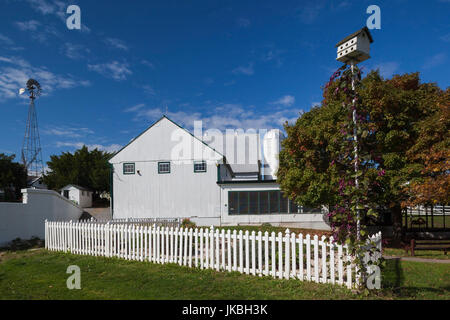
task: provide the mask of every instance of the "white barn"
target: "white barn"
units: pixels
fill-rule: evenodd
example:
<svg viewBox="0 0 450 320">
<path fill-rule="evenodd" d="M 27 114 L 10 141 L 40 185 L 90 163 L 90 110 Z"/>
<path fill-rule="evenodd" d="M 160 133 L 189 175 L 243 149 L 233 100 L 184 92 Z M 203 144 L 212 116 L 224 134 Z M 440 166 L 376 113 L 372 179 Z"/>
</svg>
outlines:
<svg viewBox="0 0 450 320">
<path fill-rule="evenodd" d="M 70 184 L 61 189 L 61 195 L 70 200 L 75 202 L 79 207 L 84 208 L 88 208 L 92 206 L 92 196 L 93 192 L 90 190 L 86 188 L 74 184 Z"/>
<path fill-rule="evenodd" d="M 267 223 L 296 227 L 328 229 L 321 210 L 308 210 L 297 205 L 283 196 L 277 183 L 275 174 L 278 166 L 278 154 L 282 135 L 279 130 L 269 130 L 261 141 L 259 133 L 249 131 L 221 136 L 216 134 L 194 135 L 171 120 L 164 116 L 156 122 L 115 154 L 109 161 L 111 165 L 111 213 L 113 218 L 148 218 L 152 217 L 171 218 L 189 218 L 199 226 L 216 225 L 247 225 Z"/>
</svg>

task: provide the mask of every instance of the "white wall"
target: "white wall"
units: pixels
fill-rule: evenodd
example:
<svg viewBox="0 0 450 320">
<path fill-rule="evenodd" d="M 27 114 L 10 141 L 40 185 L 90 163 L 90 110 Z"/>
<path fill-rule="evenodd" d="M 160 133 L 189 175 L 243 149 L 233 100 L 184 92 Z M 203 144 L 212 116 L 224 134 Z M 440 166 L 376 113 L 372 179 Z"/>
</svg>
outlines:
<svg viewBox="0 0 450 320">
<path fill-rule="evenodd" d="M 216 164 L 223 157 L 219 154 L 167 119 L 163 118 L 110 160 L 113 166 L 113 218 L 142 217 L 186 217 L 199 216 L 218 219 L 220 215 L 220 190 L 217 185 L 217 169 Z M 194 172 L 193 162 L 199 160 L 207 160 L 207 172 Z M 158 174 L 158 164 L 162 161 L 171 161 L 170 174 Z M 123 174 L 123 163 L 135 163 L 135 174 Z"/>
<path fill-rule="evenodd" d="M 51 190 L 33 189 L 23 189 L 23 203 L 16 203 L 0 202 L 0 246 L 16 238 L 28 239 L 34 236 L 44 239 L 44 225 L 45 219 L 52 220 L 77 220 L 82 215 L 83 210 L 56 192 Z"/>
</svg>

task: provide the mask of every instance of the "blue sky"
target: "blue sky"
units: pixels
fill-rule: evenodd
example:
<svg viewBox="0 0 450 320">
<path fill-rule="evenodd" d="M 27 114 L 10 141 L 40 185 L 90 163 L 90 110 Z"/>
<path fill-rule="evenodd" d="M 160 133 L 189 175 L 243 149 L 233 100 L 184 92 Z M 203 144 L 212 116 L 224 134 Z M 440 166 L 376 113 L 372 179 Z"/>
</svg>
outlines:
<svg viewBox="0 0 450 320">
<path fill-rule="evenodd" d="M 192 128 L 194 120 L 203 120 L 206 128 L 249 128 L 262 129 L 278 127 L 286 120 L 294 121 L 301 110 L 306 111 L 321 101 L 321 87 L 341 64 L 335 60 L 335 43 L 365 25 L 367 19 L 366 8 L 373 3 L 381 7 L 381 30 L 373 30 L 372 58 L 361 65 L 367 69 L 379 68 L 383 76 L 389 77 L 393 74 L 420 71 L 423 82 L 436 82 L 443 90 L 450 85 L 450 0 L 410 1 L 401 0 L 379 1 L 260 1 L 118 1 L 0 0 L 0 152 L 20 155 L 27 116 L 27 98 L 18 94 L 19 87 L 24 87 L 27 79 L 33 77 L 43 85 L 44 94 L 36 102 L 44 163 L 53 154 L 74 150 L 84 144 L 110 151 L 118 149 L 165 113 L 173 120 L 188 128 Z M 76 3 L 81 9 L 82 30 L 69 30 L 66 26 L 66 7 Z"/>
</svg>

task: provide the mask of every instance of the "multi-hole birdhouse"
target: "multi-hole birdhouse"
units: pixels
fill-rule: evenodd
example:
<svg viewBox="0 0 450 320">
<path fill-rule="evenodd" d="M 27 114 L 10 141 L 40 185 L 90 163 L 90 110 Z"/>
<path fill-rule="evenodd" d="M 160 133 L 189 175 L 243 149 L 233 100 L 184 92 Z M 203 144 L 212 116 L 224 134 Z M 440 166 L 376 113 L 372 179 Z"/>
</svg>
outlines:
<svg viewBox="0 0 450 320">
<path fill-rule="evenodd" d="M 337 50 L 337 56 L 336 60 L 347 64 L 351 61 L 356 64 L 370 58 L 370 44 L 373 40 L 368 28 L 365 27 L 348 36 L 336 44 Z"/>
</svg>

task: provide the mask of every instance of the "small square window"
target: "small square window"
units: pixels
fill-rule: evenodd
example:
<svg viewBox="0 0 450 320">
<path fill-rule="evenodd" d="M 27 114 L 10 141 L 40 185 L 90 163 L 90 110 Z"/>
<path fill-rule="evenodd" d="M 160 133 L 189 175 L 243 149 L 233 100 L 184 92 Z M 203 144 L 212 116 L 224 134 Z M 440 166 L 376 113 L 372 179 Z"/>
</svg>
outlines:
<svg viewBox="0 0 450 320">
<path fill-rule="evenodd" d="M 194 172 L 206 172 L 207 170 L 206 161 L 194 161 Z"/>
<path fill-rule="evenodd" d="M 123 174 L 135 174 L 135 164 L 133 163 L 124 163 L 123 166 Z"/>
<path fill-rule="evenodd" d="M 159 174 L 170 173 L 170 162 L 158 162 L 158 172 Z"/>
</svg>

